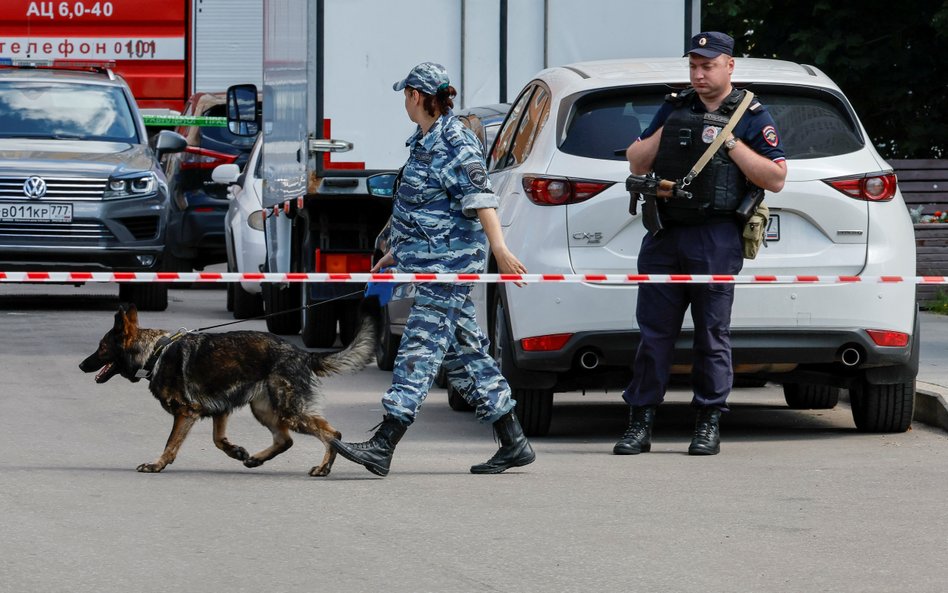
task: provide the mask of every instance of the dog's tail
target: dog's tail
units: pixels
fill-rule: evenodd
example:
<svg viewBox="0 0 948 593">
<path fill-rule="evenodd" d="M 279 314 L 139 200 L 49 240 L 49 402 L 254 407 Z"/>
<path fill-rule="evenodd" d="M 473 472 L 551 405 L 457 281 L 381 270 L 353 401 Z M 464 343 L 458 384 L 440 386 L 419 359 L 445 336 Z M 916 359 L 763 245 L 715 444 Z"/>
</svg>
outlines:
<svg viewBox="0 0 948 593">
<path fill-rule="evenodd" d="M 377 297 L 369 297 L 364 299 L 360 307 L 361 326 L 358 332 L 349 345 L 341 351 L 329 353 L 323 352 L 311 353 L 310 364 L 313 372 L 320 376 L 354 373 L 360 371 L 374 359 L 378 320 L 380 311 Z"/>
</svg>

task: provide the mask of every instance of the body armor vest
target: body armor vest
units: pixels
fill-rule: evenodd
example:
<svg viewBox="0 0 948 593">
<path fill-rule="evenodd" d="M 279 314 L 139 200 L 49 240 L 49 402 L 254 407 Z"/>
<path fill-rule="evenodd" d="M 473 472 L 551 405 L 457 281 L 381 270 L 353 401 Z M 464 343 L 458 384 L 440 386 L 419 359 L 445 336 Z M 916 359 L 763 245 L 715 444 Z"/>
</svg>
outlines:
<svg viewBox="0 0 948 593">
<path fill-rule="evenodd" d="M 654 167 L 655 172 L 663 179 L 680 181 L 687 175 L 727 123 L 743 97 L 744 91 L 734 90 L 715 112 L 695 112 L 692 108 L 693 102 L 699 100 L 692 88 L 669 96 L 665 99 L 674 102 L 676 107 L 665 122 Z M 748 189 L 746 177 L 728 155 L 726 150 L 719 150 L 686 189 L 694 194 L 691 199 L 679 198 L 658 201 L 658 206 L 663 222 L 686 224 L 695 224 L 732 218 L 738 204 Z"/>
</svg>

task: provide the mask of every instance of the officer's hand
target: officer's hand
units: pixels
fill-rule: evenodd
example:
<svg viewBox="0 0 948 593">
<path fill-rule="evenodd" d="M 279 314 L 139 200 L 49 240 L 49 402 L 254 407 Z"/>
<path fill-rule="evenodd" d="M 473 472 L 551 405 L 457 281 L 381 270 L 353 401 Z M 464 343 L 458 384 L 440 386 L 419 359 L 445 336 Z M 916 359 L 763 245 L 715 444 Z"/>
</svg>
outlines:
<svg viewBox="0 0 948 593">
<path fill-rule="evenodd" d="M 659 181 L 659 184 L 656 193 L 657 197 L 664 199 L 668 199 L 672 197 L 675 184 L 673 181 L 663 179 Z"/>
<path fill-rule="evenodd" d="M 500 274 L 526 274 L 527 270 L 524 264 L 508 249 L 505 246 L 501 248 L 493 250 Z M 524 286 L 523 282 L 514 282 L 518 286 Z"/>
<path fill-rule="evenodd" d="M 395 265 L 395 260 L 393 256 L 391 251 L 389 251 L 381 258 L 377 261 L 370 271 L 372 273 L 378 273 L 381 269 L 391 267 Z"/>
</svg>

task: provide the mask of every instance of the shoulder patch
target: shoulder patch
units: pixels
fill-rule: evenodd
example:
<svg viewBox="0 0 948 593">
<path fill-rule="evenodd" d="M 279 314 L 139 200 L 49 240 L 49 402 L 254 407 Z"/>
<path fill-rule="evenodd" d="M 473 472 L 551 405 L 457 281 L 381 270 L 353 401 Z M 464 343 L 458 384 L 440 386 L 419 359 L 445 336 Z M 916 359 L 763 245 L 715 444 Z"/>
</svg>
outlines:
<svg viewBox="0 0 948 593">
<path fill-rule="evenodd" d="M 465 167 L 466 172 L 473 186 L 479 189 L 486 189 L 488 185 L 488 177 L 485 166 L 478 160 L 467 163 Z"/>
<path fill-rule="evenodd" d="M 766 143 L 772 147 L 776 147 L 779 141 L 778 135 L 775 127 L 771 125 L 768 125 L 762 129 L 762 135 Z"/>
</svg>

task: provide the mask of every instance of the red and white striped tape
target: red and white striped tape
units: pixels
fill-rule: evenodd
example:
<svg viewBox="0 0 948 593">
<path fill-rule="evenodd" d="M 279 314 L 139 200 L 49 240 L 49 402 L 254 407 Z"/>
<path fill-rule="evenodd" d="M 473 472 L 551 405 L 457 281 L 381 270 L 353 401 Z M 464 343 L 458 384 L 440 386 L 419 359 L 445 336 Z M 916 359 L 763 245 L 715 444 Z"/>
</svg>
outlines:
<svg viewBox="0 0 948 593">
<path fill-rule="evenodd" d="M 54 283 L 113 282 L 221 283 L 242 282 L 295 283 L 301 282 L 320 283 L 355 283 L 378 282 L 408 283 L 425 282 L 456 283 L 523 283 L 527 284 L 548 283 L 627 284 L 669 283 L 788 284 L 908 283 L 917 284 L 947 284 L 948 276 L 925 276 L 913 277 L 891 276 L 803 275 L 748 275 L 628 274 L 495 274 L 371 273 L 272 273 L 158 272 L 154 273 L 136 272 L 0 272 L 0 283 L 21 283 L 44 282 Z"/>
</svg>

